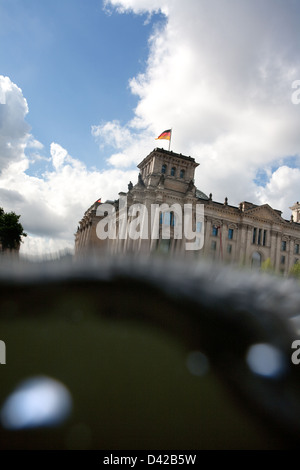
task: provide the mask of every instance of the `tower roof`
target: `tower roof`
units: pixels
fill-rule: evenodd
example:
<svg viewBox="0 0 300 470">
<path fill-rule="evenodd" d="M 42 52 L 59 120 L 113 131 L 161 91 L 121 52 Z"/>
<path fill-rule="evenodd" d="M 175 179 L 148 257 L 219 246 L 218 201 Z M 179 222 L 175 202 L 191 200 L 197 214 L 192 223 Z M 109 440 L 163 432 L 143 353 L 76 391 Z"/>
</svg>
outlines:
<svg viewBox="0 0 300 470">
<path fill-rule="evenodd" d="M 137 166 L 138 168 L 142 168 L 147 162 L 149 160 L 156 154 L 161 154 L 172 157 L 181 159 L 182 160 L 192 163 L 195 169 L 200 164 L 195 161 L 195 159 L 189 156 L 182 155 L 181 153 L 177 153 L 172 151 L 168 151 L 162 148 L 155 148 L 151 153 L 142 160 Z"/>
</svg>

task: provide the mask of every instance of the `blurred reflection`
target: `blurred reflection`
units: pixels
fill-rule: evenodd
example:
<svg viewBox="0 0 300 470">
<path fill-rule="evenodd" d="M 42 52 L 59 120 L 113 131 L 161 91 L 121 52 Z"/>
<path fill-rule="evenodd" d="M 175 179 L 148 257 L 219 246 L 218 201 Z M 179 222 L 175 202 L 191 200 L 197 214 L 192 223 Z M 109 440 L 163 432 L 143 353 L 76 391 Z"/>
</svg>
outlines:
<svg viewBox="0 0 300 470">
<path fill-rule="evenodd" d="M 271 378 L 276 378 L 280 376 L 285 372 L 286 368 L 285 360 L 283 355 L 280 350 L 270 344 L 266 344 L 265 343 L 252 345 L 249 349 L 246 358 L 247 363 L 250 369 L 255 373 L 259 375 Z"/>
<path fill-rule="evenodd" d="M 189 353 L 186 364 L 188 369 L 191 374 L 198 376 L 203 376 L 208 372 L 210 367 L 208 359 L 204 354 L 199 351 L 194 351 Z"/>
<path fill-rule="evenodd" d="M 27 380 L 21 383 L 12 393 L 3 404 L 1 411 L 1 422 L 4 427 L 8 429 L 19 429 L 39 427 L 47 427 L 59 425 L 67 418 L 71 411 L 72 405 L 71 395 L 64 385 L 58 381 L 47 377 L 35 377 Z"/>
<path fill-rule="evenodd" d="M 0 338 L 6 345 L 6 366 L 1 366 L 0 409 L 0 449 L 259 449 L 300 448 L 300 366 L 292 362 L 292 343 L 297 340 L 295 318 L 299 329 L 300 296 L 299 283 L 197 261 L 166 260 L 129 257 L 103 258 L 77 262 L 0 264 Z M 29 379 L 15 388 L 24 377 Z M 36 371 L 44 375 L 36 378 Z M 50 378 L 59 378 L 62 382 Z"/>
</svg>

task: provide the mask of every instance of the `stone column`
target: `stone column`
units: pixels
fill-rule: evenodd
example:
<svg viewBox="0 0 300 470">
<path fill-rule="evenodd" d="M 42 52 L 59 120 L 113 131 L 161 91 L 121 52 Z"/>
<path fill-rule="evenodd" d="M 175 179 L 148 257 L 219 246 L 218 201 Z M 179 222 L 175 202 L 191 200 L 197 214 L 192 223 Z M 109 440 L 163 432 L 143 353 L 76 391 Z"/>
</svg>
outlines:
<svg viewBox="0 0 300 470">
<path fill-rule="evenodd" d="M 253 229 L 254 227 L 250 225 L 248 225 L 247 228 L 246 238 L 245 257 L 244 262 L 246 266 L 250 266 L 251 267 L 252 258 L 251 255 L 253 248 L 257 249 L 256 244 L 254 244 L 252 243 L 253 237 Z M 256 241 L 257 239 L 257 233 L 256 235 Z"/>
<path fill-rule="evenodd" d="M 223 260 L 225 261 L 227 257 L 227 253 L 228 235 L 228 223 L 222 223 L 221 227 L 222 233 L 222 238 L 221 236 L 222 244 Z"/>
<path fill-rule="evenodd" d="M 277 274 L 280 270 L 280 265 L 281 247 L 281 238 L 277 232 L 276 235 L 275 251 L 275 255 L 274 258 L 275 262 L 274 267 L 275 265 L 275 272 L 277 272 Z"/>
<path fill-rule="evenodd" d="M 290 237 L 289 242 L 288 257 L 286 261 L 286 265 L 287 269 L 286 274 L 288 274 L 294 263 L 294 252 L 295 240 L 291 238 Z"/>
<path fill-rule="evenodd" d="M 270 258 L 273 269 L 275 270 L 276 262 L 276 249 L 277 237 L 277 233 L 273 230 L 271 228 L 270 233 L 269 239 L 270 249 Z"/>
<path fill-rule="evenodd" d="M 204 217 L 204 224 L 205 222 L 204 231 L 204 246 L 203 248 L 205 256 L 210 254 L 210 247 L 211 235 L 212 225 L 211 220 L 206 217 Z"/>
</svg>

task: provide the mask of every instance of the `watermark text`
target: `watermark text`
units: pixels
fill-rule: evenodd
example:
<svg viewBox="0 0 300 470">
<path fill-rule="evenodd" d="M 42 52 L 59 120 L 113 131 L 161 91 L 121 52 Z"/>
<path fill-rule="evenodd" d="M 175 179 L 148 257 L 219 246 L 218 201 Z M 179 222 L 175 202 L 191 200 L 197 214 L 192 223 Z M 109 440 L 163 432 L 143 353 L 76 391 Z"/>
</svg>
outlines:
<svg viewBox="0 0 300 470">
<path fill-rule="evenodd" d="M 0 364 L 6 364 L 6 346 L 4 341 L 0 340 Z"/>
<path fill-rule="evenodd" d="M 185 250 L 200 250 L 204 244 L 204 204 L 185 204 L 182 206 L 177 203 L 170 205 L 165 203 L 161 204 L 151 204 L 150 207 L 140 203 L 133 204 L 128 207 L 126 196 L 121 196 L 119 200 L 118 211 L 113 204 L 107 203 L 100 204 L 97 208 L 96 215 L 102 218 L 96 226 L 96 233 L 99 239 L 104 240 L 108 239 L 113 240 L 125 240 L 129 238 L 132 240 L 156 240 L 185 239 Z"/>
<path fill-rule="evenodd" d="M 294 105 L 300 104 L 300 80 L 295 80 L 292 84 L 292 88 L 295 89 L 297 89 L 292 93 L 291 100 Z"/>
</svg>

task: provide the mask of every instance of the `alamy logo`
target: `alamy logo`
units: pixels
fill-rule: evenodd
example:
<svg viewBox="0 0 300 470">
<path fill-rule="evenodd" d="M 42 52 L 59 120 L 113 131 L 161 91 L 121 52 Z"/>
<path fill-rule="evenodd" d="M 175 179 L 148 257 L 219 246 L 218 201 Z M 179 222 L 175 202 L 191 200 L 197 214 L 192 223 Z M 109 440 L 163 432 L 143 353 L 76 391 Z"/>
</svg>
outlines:
<svg viewBox="0 0 300 470">
<path fill-rule="evenodd" d="M 167 205 L 169 204 L 151 204 L 149 210 L 145 205 L 138 203 L 127 207 L 127 196 L 120 196 L 118 211 L 117 213 L 114 204 L 106 203 L 100 204 L 97 208 L 96 215 L 103 218 L 97 223 L 96 232 L 99 239 L 104 240 L 108 239 L 113 240 L 124 240 L 128 238 L 132 240 L 136 240 L 140 239 L 145 240 L 172 239 L 185 239 L 185 250 L 199 250 L 203 247 L 204 241 L 204 204 L 184 204 L 183 207 L 179 204 Z"/>
<path fill-rule="evenodd" d="M 6 346 L 4 342 L 5 341 L 0 340 L 0 364 L 6 364 Z"/>
<path fill-rule="evenodd" d="M 300 340 L 294 340 L 291 346 L 292 349 L 295 349 L 291 356 L 291 360 L 293 364 L 298 365 L 300 362 Z"/>
<path fill-rule="evenodd" d="M 295 104 L 299 104 L 300 102 L 300 80 L 295 80 L 292 84 L 292 88 L 293 88 L 297 90 L 293 92 L 291 98 L 292 103 Z"/>
</svg>

